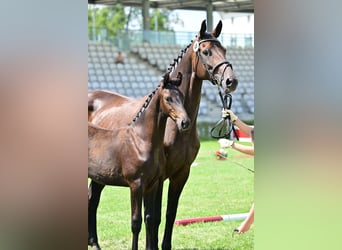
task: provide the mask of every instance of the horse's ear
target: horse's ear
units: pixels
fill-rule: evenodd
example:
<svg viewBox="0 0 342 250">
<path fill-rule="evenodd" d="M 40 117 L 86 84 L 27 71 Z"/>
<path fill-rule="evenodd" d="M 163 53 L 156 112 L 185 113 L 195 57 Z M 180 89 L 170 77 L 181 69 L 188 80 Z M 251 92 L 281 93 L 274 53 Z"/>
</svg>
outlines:
<svg viewBox="0 0 342 250">
<path fill-rule="evenodd" d="M 199 38 L 203 38 L 205 34 L 207 28 L 206 24 L 206 20 L 203 20 L 201 26 L 201 28 L 199 34 Z"/>
<path fill-rule="evenodd" d="M 214 37 L 217 37 L 215 38 L 219 37 L 220 34 L 222 29 L 222 22 L 221 19 L 215 28 L 212 33 Z"/>
</svg>

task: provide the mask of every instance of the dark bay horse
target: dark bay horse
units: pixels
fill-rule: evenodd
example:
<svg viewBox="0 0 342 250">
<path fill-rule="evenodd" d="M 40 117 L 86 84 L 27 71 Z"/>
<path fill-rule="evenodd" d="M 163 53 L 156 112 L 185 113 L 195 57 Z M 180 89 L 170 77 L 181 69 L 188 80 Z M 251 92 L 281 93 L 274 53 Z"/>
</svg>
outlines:
<svg viewBox="0 0 342 250">
<path fill-rule="evenodd" d="M 120 125 L 112 130 L 103 129 L 88 122 L 88 176 L 94 182 L 104 185 L 129 186 L 131 195 L 131 220 L 133 237 L 132 242 L 132 250 L 138 250 L 138 236 L 141 229 L 142 218 L 141 214 L 142 198 L 144 198 L 145 212 L 146 236 L 149 245 L 153 244 L 151 241 L 155 238 L 154 234 L 156 230 L 154 227 L 155 213 L 154 204 L 160 183 L 164 181 L 165 166 L 166 160 L 163 146 L 166 123 L 168 117 L 174 120 L 178 131 L 182 132 L 187 130 L 190 125 L 190 120 L 183 105 L 184 97 L 178 88 L 182 80 L 181 74 L 174 80 L 169 79 L 169 74 L 167 73 L 160 85 L 155 91 L 145 98 L 145 103 L 131 123 L 125 126 Z M 121 106 L 125 112 L 131 112 L 128 107 Z M 92 196 L 91 190 L 88 195 Z M 116 120 L 121 119 L 118 116 Z"/>
<path fill-rule="evenodd" d="M 231 93 L 236 89 L 238 82 L 233 71 L 232 66 L 225 58 L 226 50 L 217 39 L 221 33 L 222 27 L 222 22 L 220 21 L 212 32 L 206 32 L 206 22 L 203 21 L 199 32 L 195 39 L 185 48 L 181 52 L 170 66 L 169 70 L 171 77 L 180 72 L 183 74 L 183 81 L 180 89 L 185 98 L 184 103 L 185 108 L 192 122 L 190 129 L 184 133 L 180 134 L 175 123 L 167 119 L 164 141 L 164 149 L 166 160 L 165 179 L 169 178 L 169 183 L 165 230 L 162 245 L 162 249 L 171 249 L 172 233 L 177 211 L 178 203 L 181 193 L 189 176 L 191 163 L 195 160 L 198 153 L 200 145 L 196 124 L 200 101 L 202 84 L 203 80 L 209 80 L 215 85 L 222 87 L 226 93 Z M 119 113 L 118 108 L 122 106 L 133 106 L 137 107 L 141 106 L 143 100 L 131 98 L 113 93 L 102 91 L 93 91 L 88 94 L 88 120 L 98 125 L 110 129 L 117 125 L 111 121 L 119 116 L 122 120 L 120 122 L 125 123 L 133 118 L 135 114 L 127 112 Z M 88 241 L 97 243 L 96 224 L 96 210 L 104 185 L 92 182 L 91 184 L 92 192 L 92 197 L 89 202 L 89 217 L 91 221 L 88 230 Z M 162 194 L 160 190 L 159 195 L 155 201 L 157 209 L 160 214 Z M 157 230 L 160 223 L 160 217 L 155 221 Z M 163 182 L 159 188 L 162 191 Z M 153 242 L 158 243 L 157 237 Z"/>
</svg>

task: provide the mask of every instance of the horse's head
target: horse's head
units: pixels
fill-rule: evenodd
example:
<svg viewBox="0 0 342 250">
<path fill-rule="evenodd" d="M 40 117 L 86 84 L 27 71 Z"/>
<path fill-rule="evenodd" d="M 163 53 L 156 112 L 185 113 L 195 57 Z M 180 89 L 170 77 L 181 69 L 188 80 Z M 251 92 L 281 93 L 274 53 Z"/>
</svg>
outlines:
<svg viewBox="0 0 342 250">
<path fill-rule="evenodd" d="M 177 78 L 171 79 L 168 72 L 165 74 L 163 79 L 161 82 L 161 108 L 162 112 L 169 116 L 173 120 L 176 122 L 179 131 L 187 131 L 190 127 L 190 119 L 184 107 L 184 97 L 182 93 L 178 88 L 182 82 L 182 75 L 179 71 Z"/>
<path fill-rule="evenodd" d="M 224 89 L 226 93 L 233 92 L 236 88 L 238 84 L 238 81 L 233 70 L 232 64 L 226 60 L 226 50 L 221 44 L 218 39 L 222 29 L 222 23 L 220 20 L 215 29 L 210 33 L 206 32 L 206 22 L 205 19 L 202 23 L 200 31 L 195 40 L 193 41 L 192 46 L 193 51 L 194 51 L 192 60 L 193 62 L 193 71 L 195 71 L 197 76 L 198 77 L 204 80 L 210 80 L 213 84 L 218 85 Z"/>
</svg>

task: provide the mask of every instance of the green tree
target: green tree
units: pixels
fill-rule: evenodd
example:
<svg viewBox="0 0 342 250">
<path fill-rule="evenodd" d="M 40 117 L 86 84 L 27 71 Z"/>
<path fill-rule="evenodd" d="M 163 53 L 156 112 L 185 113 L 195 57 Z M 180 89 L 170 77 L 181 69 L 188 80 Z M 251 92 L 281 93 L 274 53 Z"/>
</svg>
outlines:
<svg viewBox="0 0 342 250">
<path fill-rule="evenodd" d="M 120 4 L 117 4 L 113 6 L 99 7 L 95 7 L 92 5 L 88 5 L 88 35 L 91 40 L 95 35 L 96 37 L 100 36 L 105 39 L 112 40 L 117 36 L 119 32 L 125 30 L 127 31 L 130 27 L 134 27 L 134 29 L 142 29 L 142 12 L 141 8 L 135 7 L 124 7 Z M 170 24 L 182 22 L 174 12 L 164 9 L 150 9 L 150 30 L 167 31 L 172 31 Z M 94 22 L 93 18 L 95 17 L 95 30 L 93 27 Z"/>
<path fill-rule="evenodd" d="M 88 5 L 88 36 L 91 40 L 92 39 L 94 34 L 93 33 L 93 10 L 94 12 L 93 8 Z"/>
<path fill-rule="evenodd" d="M 153 9 L 151 13 L 150 14 L 150 29 L 153 30 L 164 31 L 168 31 L 169 29 L 168 25 L 167 27 L 168 20 L 169 14 L 170 16 L 170 11 L 163 9 Z"/>
<path fill-rule="evenodd" d="M 129 30 L 130 28 L 137 29 L 141 29 L 142 25 L 142 13 L 141 8 L 135 7 L 126 7 L 127 19 L 126 30 Z"/>
<path fill-rule="evenodd" d="M 168 25 L 169 22 L 170 24 L 170 13 L 172 12 L 165 9 L 150 9 L 149 13 L 150 25 L 150 30 L 169 31 L 171 30 Z M 128 7 L 126 8 L 127 12 L 127 19 L 128 23 L 127 24 L 126 29 L 128 29 L 133 26 L 132 24 L 134 23 L 134 28 L 142 30 L 143 28 L 142 12 L 141 8 L 133 7 Z"/>
<path fill-rule="evenodd" d="M 100 35 L 110 40 L 114 39 L 120 30 L 123 30 L 127 22 L 127 18 L 123 7 L 120 3 L 110 7 L 95 8 L 95 16 L 96 36 Z M 88 30 L 90 38 L 93 34 L 93 9 L 88 7 Z"/>
</svg>

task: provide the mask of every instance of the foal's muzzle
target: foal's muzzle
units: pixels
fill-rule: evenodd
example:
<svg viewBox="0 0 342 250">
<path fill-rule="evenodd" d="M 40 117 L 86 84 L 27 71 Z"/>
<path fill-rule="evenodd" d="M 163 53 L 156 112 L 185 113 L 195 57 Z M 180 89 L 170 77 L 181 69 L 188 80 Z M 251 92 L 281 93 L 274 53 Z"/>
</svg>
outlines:
<svg viewBox="0 0 342 250">
<path fill-rule="evenodd" d="M 190 127 L 191 122 L 189 118 L 182 120 L 181 125 L 183 131 L 185 131 L 189 129 Z"/>
</svg>

